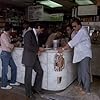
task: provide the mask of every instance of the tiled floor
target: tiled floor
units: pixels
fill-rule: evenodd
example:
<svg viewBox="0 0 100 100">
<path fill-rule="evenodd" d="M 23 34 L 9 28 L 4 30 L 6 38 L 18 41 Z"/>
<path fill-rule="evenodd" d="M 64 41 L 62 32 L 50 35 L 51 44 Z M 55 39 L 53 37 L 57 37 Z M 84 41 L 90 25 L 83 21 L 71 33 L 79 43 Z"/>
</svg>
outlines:
<svg viewBox="0 0 100 100">
<path fill-rule="evenodd" d="M 91 90 L 91 94 L 89 95 L 85 94 L 87 95 L 80 95 L 79 91 L 76 89 L 75 88 L 76 83 L 77 83 L 76 81 L 63 91 L 61 92 L 47 92 L 43 95 L 39 96 L 41 95 L 35 95 L 35 98 L 27 99 L 25 95 L 24 85 L 18 86 L 18 87 L 16 86 L 12 88 L 14 89 L 8 90 L 1 90 L 0 88 L 0 100 L 100 100 L 100 77 L 94 77 L 93 80 L 94 82 L 92 83 Z"/>
</svg>

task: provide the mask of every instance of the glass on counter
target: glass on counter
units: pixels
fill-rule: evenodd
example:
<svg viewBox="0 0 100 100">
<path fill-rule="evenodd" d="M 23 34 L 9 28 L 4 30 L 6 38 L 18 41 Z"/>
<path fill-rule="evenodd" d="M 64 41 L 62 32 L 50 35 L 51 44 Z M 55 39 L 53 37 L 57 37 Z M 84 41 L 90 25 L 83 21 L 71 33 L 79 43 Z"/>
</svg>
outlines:
<svg viewBox="0 0 100 100">
<path fill-rule="evenodd" d="M 56 50 L 59 46 L 59 40 L 53 40 L 53 49 Z"/>
</svg>

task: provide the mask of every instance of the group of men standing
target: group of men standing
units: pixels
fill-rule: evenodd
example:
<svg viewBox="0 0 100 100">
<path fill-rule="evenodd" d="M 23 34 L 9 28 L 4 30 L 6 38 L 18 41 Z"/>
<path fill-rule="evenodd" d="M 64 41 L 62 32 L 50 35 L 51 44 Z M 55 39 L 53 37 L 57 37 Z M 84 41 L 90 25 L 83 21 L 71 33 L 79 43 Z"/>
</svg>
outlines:
<svg viewBox="0 0 100 100">
<path fill-rule="evenodd" d="M 35 27 L 27 31 L 24 35 L 24 48 L 22 58 L 22 62 L 25 66 L 25 86 L 26 96 L 30 98 L 31 96 L 32 98 L 33 93 L 38 92 L 36 93 L 41 93 L 42 82 L 43 74 L 43 70 L 40 64 L 40 62 L 38 57 L 41 52 L 45 51 L 45 49 L 41 47 L 39 47 L 38 39 L 38 35 L 44 32 L 44 26 L 40 24 L 37 24 Z M 90 38 L 88 32 L 85 28 L 83 28 L 81 23 L 79 19 L 74 19 L 71 24 L 73 29 L 72 35 L 73 35 L 72 39 L 64 46 L 60 48 L 58 48 L 58 52 L 60 53 L 67 49 L 71 49 L 72 48 L 74 49 L 73 62 L 74 63 L 76 63 L 78 68 L 78 79 L 79 85 L 82 85 L 82 90 L 84 90 L 84 93 L 90 93 L 90 60 L 92 57 L 91 45 Z M 7 80 L 8 65 L 12 66 L 11 67 L 12 76 L 11 80 L 11 84 L 15 85 L 19 85 L 16 81 L 16 72 L 17 68 L 11 56 L 11 52 L 13 51 L 14 47 L 12 44 L 10 44 L 9 32 L 11 27 L 10 26 L 7 30 L 5 27 L 5 31 L 1 36 L 1 44 L 2 50 L 1 54 L 2 66 L 2 89 L 8 89 L 12 88 L 8 85 Z M 33 88 L 31 84 L 32 82 L 32 72 L 33 68 L 36 73 L 36 77 L 35 80 Z"/>
</svg>

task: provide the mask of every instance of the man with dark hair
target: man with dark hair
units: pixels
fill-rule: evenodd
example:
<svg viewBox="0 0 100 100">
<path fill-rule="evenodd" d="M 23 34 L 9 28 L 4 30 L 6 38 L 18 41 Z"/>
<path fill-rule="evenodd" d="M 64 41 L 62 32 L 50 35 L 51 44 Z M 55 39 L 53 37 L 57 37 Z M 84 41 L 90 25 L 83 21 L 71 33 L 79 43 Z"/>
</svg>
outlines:
<svg viewBox="0 0 100 100">
<path fill-rule="evenodd" d="M 1 38 L 1 47 L 2 51 L 1 54 L 2 68 L 2 82 L 1 86 L 2 84 L 1 89 L 11 89 L 12 87 L 10 85 L 16 85 L 20 85 L 20 84 L 16 82 L 17 68 L 11 54 L 14 48 L 14 46 L 12 43 L 11 45 L 10 34 L 12 30 L 12 25 L 11 25 L 7 23 L 5 26 L 5 31 L 2 33 Z M 11 68 L 11 78 L 10 84 L 9 86 L 8 81 L 7 75 L 8 71 L 8 64 Z"/>
<path fill-rule="evenodd" d="M 80 86 L 82 83 L 83 87 L 81 87 L 85 90 L 80 92 L 82 93 L 82 94 L 91 92 L 90 91 L 90 77 L 91 79 L 90 74 L 90 61 L 92 57 L 91 43 L 89 35 L 87 29 L 86 30 L 83 26 L 82 28 L 82 25 L 79 19 L 75 19 L 72 21 L 72 25 L 74 32 L 76 32 L 75 36 L 72 38 L 73 39 L 69 41 L 64 48 L 60 49 L 59 48 L 59 52 L 61 52 L 65 49 L 72 48 L 74 48 L 74 50 L 73 63 L 76 63 L 78 66 L 78 80 Z"/>
<path fill-rule="evenodd" d="M 35 28 L 32 28 L 34 29 L 27 32 L 26 33 L 24 37 L 24 47 L 22 59 L 22 62 L 25 66 L 25 85 L 26 97 L 27 95 L 30 99 L 32 96 L 32 83 L 31 85 L 32 81 L 32 70 L 33 68 L 36 73 L 36 76 L 34 84 L 34 91 L 41 92 L 42 81 L 43 75 L 43 71 L 40 64 L 38 56 L 38 52 L 40 52 L 44 51 L 44 48 L 40 48 L 38 42 L 38 37 L 37 35 L 43 32 L 44 28 L 44 27 L 41 26 L 43 25 L 40 25 Z"/>
<path fill-rule="evenodd" d="M 33 29 L 30 27 L 30 23 L 29 22 L 25 20 L 23 23 L 23 29 L 24 27 L 23 31 L 22 36 L 23 39 L 24 37 L 24 36 L 26 33 L 27 32 Z M 24 40 L 22 39 L 23 41 L 22 40 L 22 45 L 24 45 Z"/>
<path fill-rule="evenodd" d="M 30 23 L 28 21 L 24 21 L 23 24 L 23 28 L 24 28 L 22 36 L 23 38 L 25 34 L 28 30 L 29 31 L 33 29 L 30 27 Z"/>
</svg>

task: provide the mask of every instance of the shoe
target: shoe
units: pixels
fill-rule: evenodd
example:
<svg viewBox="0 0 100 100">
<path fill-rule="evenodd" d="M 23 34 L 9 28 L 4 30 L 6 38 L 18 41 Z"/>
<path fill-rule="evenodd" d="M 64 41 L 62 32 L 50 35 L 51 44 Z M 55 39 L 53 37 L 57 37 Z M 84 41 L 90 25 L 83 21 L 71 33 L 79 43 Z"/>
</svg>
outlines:
<svg viewBox="0 0 100 100">
<path fill-rule="evenodd" d="M 45 93 L 41 90 L 42 91 L 38 91 L 34 89 L 32 91 L 33 94 L 43 94 Z"/>
<path fill-rule="evenodd" d="M 19 86 L 21 84 L 17 82 L 13 83 L 10 83 L 10 85 L 15 86 Z"/>
<path fill-rule="evenodd" d="M 32 95 L 28 95 L 30 96 L 25 96 L 28 98 L 32 98 Z"/>
<path fill-rule="evenodd" d="M 90 95 L 92 93 L 88 92 L 87 95 Z"/>
<path fill-rule="evenodd" d="M 89 95 L 92 93 L 90 91 L 86 91 L 86 94 Z"/>
<path fill-rule="evenodd" d="M 80 94 L 81 96 L 86 94 L 86 92 L 82 90 L 81 92 L 80 90 Z"/>
<path fill-rule="evenodd" d="M 11 89 L 13 88 L 9 85 L 5 86 L 7 87 L 1 87 L 1 89 Z"/>
<path fill-rule="evenodd" d="M 26 98 L 31 99 L 32 98 L 34 100 L 37 98 L 33 95 L 26 95 Z"/>
<path fill-rule="evenodd" d="M 83 90 L 81 86 L 80 85 L 76 85 L 78 86 L 75 86 L 75 89 L 82 91 Z"/>
</svg>

